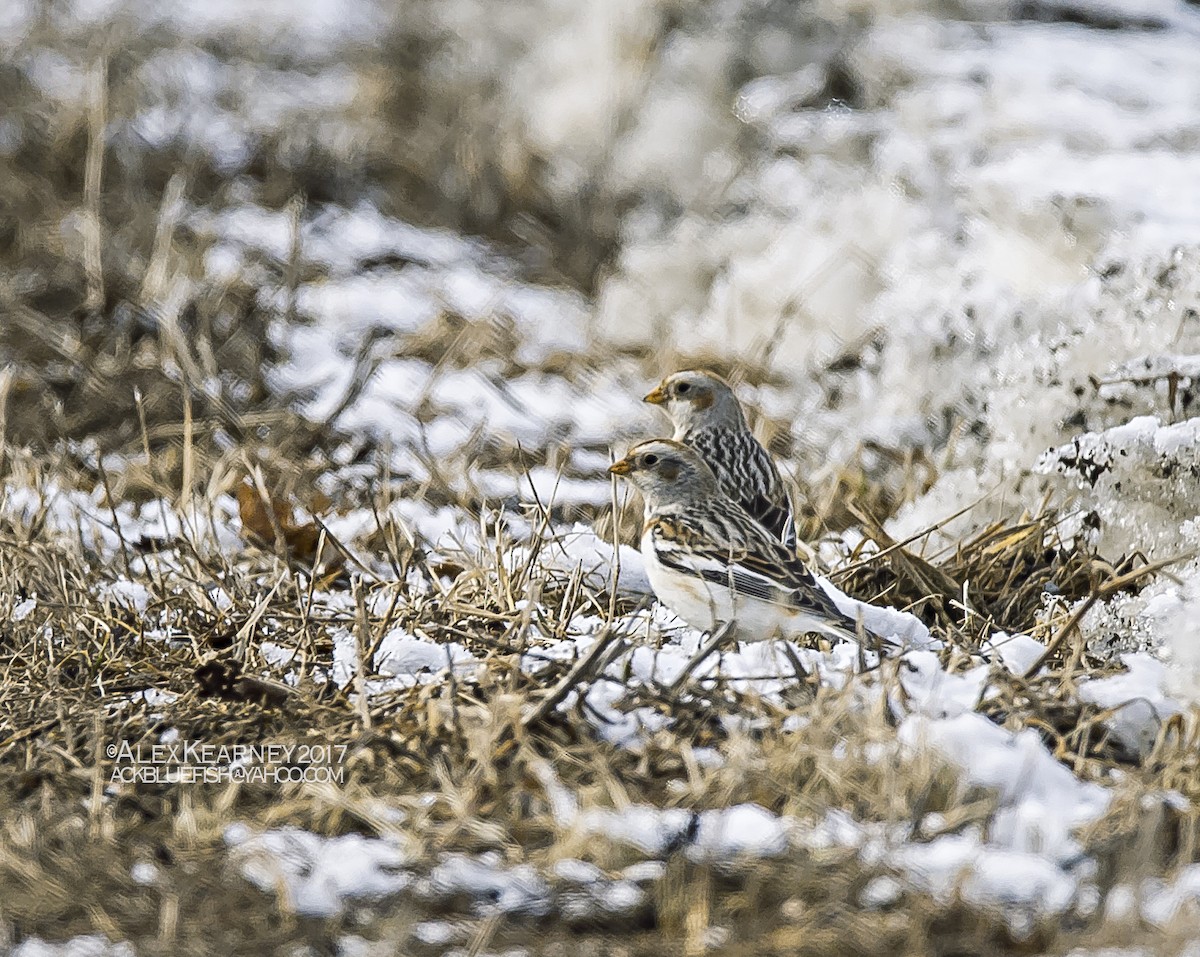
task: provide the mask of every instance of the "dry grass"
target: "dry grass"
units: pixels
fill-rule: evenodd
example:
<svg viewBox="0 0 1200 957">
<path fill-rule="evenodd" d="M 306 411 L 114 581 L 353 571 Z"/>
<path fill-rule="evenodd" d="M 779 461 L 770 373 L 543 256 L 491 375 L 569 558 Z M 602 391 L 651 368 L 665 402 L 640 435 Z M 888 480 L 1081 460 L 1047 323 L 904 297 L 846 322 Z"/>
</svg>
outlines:
<svg viewBox="0 0 1200 957">
<path fill-rule="evenodd" d="M 394 898 L 323 921 L 297 917 L 286 901 L 248 887 L 230 862 L 222 834 L 232 820 L 263 828 L 293 825 L 327 835 L 355 832 L 401 838 L 419 872 L 448 852 L 496 852 L 510 864 L 582 857 L 613 873 L 640 857 L 626 846 L 579 834 L 553 814 L 545 769 L 587 809 L 641 803 L 698 810 L 751 802 L 802 821 L 818 821 L 833 807 L 861 821 L 920 829 L 933 813 L 948 833 L 988 821 L 992 798 L 960 787 L 953 772 L 929 758 L 872 761 L 873 749 L 895 749 L 891 714 L 859 703 L 863 686 L 896 680 L 888 665 L 838 691 L 802 681 L 786 707 L 736 691 L 721 680 L 706 683 L 702 697 L 649 687 L 629 696 L 627 706 L 652 706 L 673 719 L 640 753 L 605 745 L 579 706 L 529 719 L 571 666 L 563 662 L 532 678 L 517 665 L 530 640 L 520 598 L 540 597 L 542 633 L 561 633 L 579 612 L 610 611 L 610 597 L 531 570 L 506 574 L 487 556 L 436 572 L 383 517 L 373 546 L 404 574 L 411 567 L 442 583 L 436 593 L 376 602 L 333 616 L 313 613 L 307 581 L 264 544 L 223 555 L 196 541 L 125 542 L 115 568 L 102 570 L 86 542 L 45 538 L 38 515 L 0 529 L 0 608 L 37 594 L 36 613 L 4 626 L 0 675 L 6 705 L 0 718 L 1 900 L 10 933 L 54 938 L 95 930 L 135 942 L 140 954 L 284 952 L 296 942 L 330 953 L 342 934 L 408 942 L 411 952 L 438 952 L 409 936 L 419 920 L 452 917 L 467 942 L 480 936 L 491 950 L 517 945 L 551 954 L 566 946 L 596 953 L 807 953 L 1031 953 L 1107 932 L 1093 921 L 1047 922 L 1015 936 L 1001 915 L 957 901 L 942 905 L 912 891 L 882 910 L 863 906 L 863 888 L 888 868 L 864 864 L 852 850 L 801 851 L 716 869 L 676 854 L 633 919 L 476 918 L 462 899 Z M 1092 710 L 1075 700 L 1061 668 L 1087 666 L 1076 660 L 1026 682 L 1013 677 L 988 707 L 995 721 L 1038 728 L 1063 762 L 1092 778 L 1118 767 L 1127 775 L 1112 813 L 1086 836 L 1112 885 L 1200 858 L 1195 812 L 1165 812 L 1149 827 L 1142 800 L 1168 785 L 1193 798 L 1199 793 L 1193 723 L 1174 726 L 1144 762 L 1113 748 Z M 845 575 L 839 584 L 864 597 L 914 606 L 948 642 L 944 656 L 950 668 L 965 660 L 1014 577 L 1070 583 L 1069 598 L 1087 594 L 1086 557 L 1043 547 L 1054 518 L 1046 514 L 977 536 L 939 565 L 892 544 Z M 102 748 L 112 741 L 152 744 L 168 726 L 187 739 L 221 743 L 338 741 L 349 745 L 342 787 L 107 785 Z M 367 707 L 326 679 L 336 624 L 361 631 L 364 647 L 395 626 L 466 644 L 483 662 L 471 677 L 376 696 Z M 102 478 L 71 457 L 11 452 L 7 468 L 21 482 L 86 487 Z M 96 585 L 157 554 L 170 557 L 176 571 L 137 575 L 151 589 L 150 607 L 140 616 L 97 594 Z M 229 457 L 195 451 L 197 487 L 229 488 L 237 474 Z M 291 689 L 259 654 L 264 639 L 296 648 L 300 684 Z M 1003 606 L 1007 628 L 1032 627 L 1040 603 L 1030 597 Z M 165 450 L 142 491 L 170 495 L 176 473 Z M 130 868 L 150 860 L 164 875 L 153 888 L 134 884 Z M 959 578 L 975 583 L 979 606 L 963 615 Z M 177 696 L 153 707 L 129 697 L 148 688 Z M 206 587 L 219 581 L 234 605 L 219 612 Z M 147 623 L 171 623 L 176 641 L 146 636 Z M 399 824 L 380 816 L 380 801 L 407 814 Z M 722 718 L 737 715 L 754 732 L 730 732 Z M 714 748 L 724 762 L 713 767 L 695 755 Z M 344 569 L 322 587 L 348 588 Z M 282 458 L 277 450 L 258 449 L 264 465 Z M 365 589 L 391 596 L 396 588 L 382 581 Z M 800 717 L 799 730 L 781 731 L 784 719 Z"/>
<path fill-rule="evenodd" d="M 403 842 L 418 873 L 447 852 L 496 852 L 508 863 L 584 858 L 613 873 L 638 857 L 625 845 L 578 833 L 554 815 L 546 770 L 588 810 L 642 803 L 696 811 L 750 802 L 809 823 L 838 808 L 865 823 L 917 829 L 935 814 L 949 833 L 988 821 L 994 798 L 971 790 L 932 758 L 874 759 L 897 748 L 891 713 L 860 705 L 863 689 L 897 681 L 887 665 L 838 691 L 800 680 L 786 706 L 737 691 L 722 679 L 683 689 L 641 687 L 624 704 L 654 708 L 672 719 L 639 753 L 603 743 L 582 707 L 541 708 L 559 682 L 592 680 L 565 661 L 531 678 L 519 663 L 533 642 L 525 599 L 541 602 L 540 633 L 561 636 L 577 613 L 625 614 L 630 602 L 530 568 L 508 572 L 492 553 L 437 565 L 387 514 L 393 496 L 481 509 L 453 480 L 391 484 L 382 469 L 320 509 L 374 506 L 380 523 L 356 554 L 393 569 L 383 582 L 361 575 L 353 557 L 324 566 L 320 588 L 363 595 L 353 611 L 321 612 L 312 599 L 313 578 L 281 535 L 224 552 L 191 535 L 150 540 L 119 534 L 115 557 L 99 554 L 86 536 L 48 531 L 46 511 L 0 521 L 0 610 L 37 595 L 34 614 L 0 622 L 0 943 L 94 932 L 133 942 L 139 955 L 333 953 L 347 933 L 390 943 L 380 952 L 439 953 L 411 936 L 419 920 L 451 917 L 470 953 L 516 947 L 547 954 L 981 954 L 1063 952 L 1075 943 L 1134 942 L 1169 954 L 1172 939 L 1078 915 L 1013 933 L 998 912 L 909 892 L 883 908 L 863 905 L 863 888 L 888 870 L 845 849 L 802 850 L 718 868 L 672 852 L 642 907 L 617 919 L 479 918 L 462 899 L 400 895 L 323 920 L 299 917 L 286 899 L 251 887 L 231 861 L 224 837 L 229 823 L 387 836 Z M 205 243 L 171 220 L 171 191 L 221 193 L 220 173 L 182 152 L 108 153 L 94 149 L 95 112 L 50 111 L 17 69 L 0 70 L 0 93 L 28 130 L 21 150 L 0 157 L 0 245 L 0 476 L 13 488 L 104 490 L 96 509 L 159 498 L 209 511 L 256 468 L 270 496 L 312 504 L 340 437 L 326 424 L 301 421 L 263 379 L 273 355 L 252 276 L 191 295 L 166 317 L 155 307 L 164 281 L 200 276 Z M 886 539 L 881 523 L 934 478 L 932 464 L 910 457 L 875 475 L 856 465 L 804 492 L 807 535 L 862 525 L 881 552 L 857 555 L 836 581 L 852 595 L 913 610 L 945 640 L 944 664 L 962 668 L 989 629 L 1032 630 L 1051 641 L 1067 622 L 1038 623 L 1047 586 L 1069 603 L 1138 568 L 1135 560 L 1112 568 L 1055 540 L 1056 512 L 1012 517 L 937 557 Z M 1197 812 L 1161 810 L 1147 822 L 1147 801 L 1167 787 L 1200 802 L 1196 715 L 1172 724 L 1147 758 L 1124 753 L 1106 737 L 1098 714 L 1073 696 L 1073 677 L 1098 665 L 1067 641 L 1037 676 L 1005 679 L 988 715 L 1010 727 L 1036 727 L 1064 763 L 1094 780 L 1122 772 L 1112 812 L 1084 835 L 1109 887 L 1200 859 Z M 340 741 L 348 746 L 342 786 L 107 784 L 109 743 L 152 744 L 167 730 L 213 744 Z M 464 643 L 482 662 L 471 676 L 365 698 L 329 680 L 335 627 L 351 628 L 366 650 L 391 628 L 417 628 L 436 641 Z M 383 165 L 395 129 L 355 169 L 319 152 L 284 167 L 269 140 L 252 163 L 260 198 L 277 205 L 351 192 L 361 176 L 425 186 L 412 156 Z M 500 323 L 472 323 L 449 312 L 395 349 L 450 369 L 513 356 L 513 331 Z M 109 118 L 131 115 L 131 65 L 150 51 L 134 46 L 106 65 L 100 97 Z M 583 384 L 596 362 L 631 362 L 655 379 L 661 356 L 553 356 L 543 370 Z M 557 464 L 555 448 L 519 449 L 483 440 L 477 452 L 491 468 Z M 586 286 L 612 237 L 601 229 L 559 266 Z M 151 594 L 145 614 L 132 613 L 97 588 L 122 575 L 140 580 Z M 59 221 L 82 208 L 104 241 L 73 248 L 59 236 Z M 266 640 L 296 650 L 294 687 L 261 653 Z M 514 193 L 502 220 L 545 211 L 543 198 Z M 608 510 L 553 510 L 550 516 L 589 519 L 606 536 L 615 522 Z M 580 229 L 583 213 L 542 229 L 554 246 Z M 761 383 L 768 372 L 692 356 L 737 377 Z M 161 875 L 151 887 L 133 881 L 132 867 L 153 862 Z M 434 586 L 427 596 L 398 587 L 410 570 Z M 233 604 L 217 606 L 209 589 L 218 582 Z M 111 474 L 101 453 L 121 456 L 125 466 Z M 265 261 L 272 282 L 296 281 Z M 636 518 L 615 520 L 626 539 Z M 145 690 L 174 696 L 148 705 Z M 147 631 L 170 627 L 173 641 Z"/>
</svg>

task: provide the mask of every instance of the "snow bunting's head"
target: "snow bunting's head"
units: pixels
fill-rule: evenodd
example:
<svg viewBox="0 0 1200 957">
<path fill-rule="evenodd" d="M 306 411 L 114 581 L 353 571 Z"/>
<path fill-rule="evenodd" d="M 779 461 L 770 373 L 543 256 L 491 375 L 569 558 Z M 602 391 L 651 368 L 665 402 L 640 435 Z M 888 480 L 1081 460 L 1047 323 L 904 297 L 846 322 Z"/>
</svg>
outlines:
<svg viewBox="0 0 1200 957">
<path fill-rule="evenodd" d="M 610 466 L 610 473 L 627 478 L 640 490 L 651 508 L 676 502 L 686 502 L 718 495 L 717 481 L 711 470 L 694 451 L 680 443 L 665 439 L 655 439 L 637 445 L 624 457 Z"/>
<path fill-rule="evenodd" d="M 679 435 L 685 435 L 697 428 L 717 426 L 739 430 L 746 429 L 746 422 L 737 399 L 729 385 L 714 373 L 702 370 L 683 370 L 667 376 L 657 387 L 644 397 L 644 401 L 664 407 Z"/>
</svg>

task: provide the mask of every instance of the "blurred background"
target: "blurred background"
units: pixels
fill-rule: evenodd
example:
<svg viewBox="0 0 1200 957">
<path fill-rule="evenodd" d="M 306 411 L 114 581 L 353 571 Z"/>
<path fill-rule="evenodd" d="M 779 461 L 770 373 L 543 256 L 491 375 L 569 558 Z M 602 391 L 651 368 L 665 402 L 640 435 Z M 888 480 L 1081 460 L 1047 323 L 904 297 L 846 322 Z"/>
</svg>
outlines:
<svg viewBox="0 0 1200 957">
<path fill-rule="evenodd" d="M 663 426 L 636 401 L 666 371 L 700 361 L 731 375 L 760 415 L 758 429 L 803 483 L 870 481 L 877 510 L 901 531 L 944 516 L 1077 431 L 1116 423 L 1139 411 L 1187 411 L 1164 404 L 1166 371 L 1140 386 L 1104 391 L 1096 383 L 1128 379 L 1125 365 L 1194 348 L 1200 223 L 1200 10 L 1183 0 L 727 0 L 723 2 L 487 0 L 246 0 L 180 4 L 141 0 L 7 0 L 0 12 L 0 345 L 5 440 L 18 445 L 76 441 L 103 451 L 143 452 L 142 425 L 156 446 L 178 444 L 185 403 L 215 453 L 269 435 L 303 453 L 350 462 L 382 448 L 396 473 L 421 478 L 457 463 L 479 493 L 514 495 L 513 463 L 592 480 L 612 448 Z M 934 497 L 906 520 L 901 512 L 932 488 Z M 599 485 L 575 489 L 579 499 L 605 500 Z"/>
</svg>

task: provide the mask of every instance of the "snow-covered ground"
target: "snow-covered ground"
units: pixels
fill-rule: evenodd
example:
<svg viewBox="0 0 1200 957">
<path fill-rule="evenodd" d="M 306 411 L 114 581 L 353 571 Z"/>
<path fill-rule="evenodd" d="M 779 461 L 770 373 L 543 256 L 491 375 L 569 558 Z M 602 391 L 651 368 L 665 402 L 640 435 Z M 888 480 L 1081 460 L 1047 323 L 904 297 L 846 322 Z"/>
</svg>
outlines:
<svg viewBox="0 0 1200 957">
<path fill-rule="evenodd" d="M 795 452 L 784 471 L 818 475 L 860 454 L 887 481 L 887 451 L 923 451 L 937 464 L 937 480 L 887 524 L 901 539 L 981 499 L 982 504 L 929 538 L 945 545 L 999 516 L 1035 510 L 1048 491 L 1077 516 L 1071 532 L 1107 558 L 1184 556 L 1170 576 L 1096 604 L 1081 622 L 1092 651 L 1123 660 L 1127 672 L 1080 683 L 1079 698 L 1113 710 L 1107 725 L 1136 754 L 1150 750 L 1164 721 L 1200 704 L 1200 420 L 1192 417 L 1200 355 L 1200 11 L 1179 0 L 957 3 L 825 0 L 807 7 L 734 2 L 687 16 L 655 43 L 672 4 L 526 0 L 500 8 L 483 0 L 446 0 L 405 28 L 449 40 L 431 71 L 472 108 L 440 135 L 479 139 L 514 184 L 530 180 L 563 205 L 582 190 L 621 210 L 616 257 L 592 295 L 534 283 L 511 256 L 482 240 L 385 216 L 376 197 L 292 214 L 264 206 L 249 177 L 218 200 L 188 199 L 180 218 L 207 247 L 201 284 L 247 275 L 258 284 L 280 358 L 267 379 L 302 415 L 338 430 L 345 464 L 369 445 L 398 480 L 448 480 L 464 500 L 485 501 L 505 535 L 497 544 L 464 509 L 396 500 L 390 516 L 436 557 L 478 563 L 497 552 L 519 569 L 538 534 L 520 505 L 603 506 L 610 502 L 609 457 L 664 426 L 639 400 L 655 377 L 613 345 L 652 342 L 666 373 L 679 354 L 707 349 L 753 357 L 775 373 L 772 384 L 740 390 L 747 402 L 791 431 Z M 695 677 L 720 674 L 735 690 L 782 702 L 798 663 L 836 689 L 861 670 L 894 676 L 903 696 L 860 674 L 863 711 L 887 702 L 904 758 L 949 763 L 963 783 L 997 796 L 990 822 L 930 839 L 937 822 L 885 827 L 838 811 L 813 821 L 742 804 L 693 816 L 676 808 L 587 809 L 545 768 L 559 830 L 632 847 L 640 858 L 614 874 L 570 858 L 546 868 L 449 853 L 430 871 L 417 870 L 400 840 L 230 827 L 225 840 L 243 876 L 302 915 L 331 916 L 357 901 L 408 893 L 425 900 L 471 896 L 479 913 L 635 912 L 671 851 L 728 863 L 798 847 L 839 846 L 894 868 L 896 884 L 874 881 L 863 904 L 885 906 L 904 889 L 1002 911 L 1018 937 L 1041 917 L 1094 912 L 1099 879 L 1075 832 L 1109 810 L 1112 782 L 1082 781 L 1029 729 L 1013 732 L 978 713 L 1004 673 L 1022 674 L 1042 651 L 1032 637 L 995 635 L 991 653 L 945 669 L 924 626 L 908 613 L 868 609 L 866 624 L 897 646 L 885 662 L 845 644 L 826 651 L 745 643 L 698 664 Z M 113 149 L 196 148 L 235 178 L 264 139 L 286 133 L 284 155 L 319 150 L 352 164 L 378 133 L 372 79 L 343 64 L 346 50 L 375 47 L 395 24 L 385 5 L 259 2 L 164 10 L 154 3 L 76 3 L 54 8 L 60 30 L 173 31 L 182 42 L 140 64 L 145 110 L 111 127 Z M 625 641 L 581 694 L 598 736 L 635 751 L 670 719 L 657 709 L 618 707 L 629 692 L 672 684 L 703 638 L 651 604 L 637 553 L 612 546 L 566 517 L 537 554 L 543 572 L 647 597 L 647 608 L 611 623 Z M 116 560 L 124 541 L 189 539 L 202 550 L 239 547 L 237 502 L 224 494 L 209 511 L 180 514 L 170 501 L 107 507 L 105 493 L 8 482 L 0 504 L 4 517 Z M 397 629 L 377 647 L 366 694 L 472 676 L 478 660 L 462 646 Z M 15 2 L 2 13 L 4 49 L 32 84 L 62 103 L 86 101 L 87 65 L 36 47 L 37 4 Z M 1108 896 L 1111 913 L 1164 926 L 1200 904 L 1197 866 Z M 146 582 L 175 571 L 169 551 L 97 586 L 106 601 L 141 615 L 148 636 L 171 640 L 171 610 L 152 610 Z M 315 592 L 312 610 L 334 637 L 333 680 L 349 686 L 360 668 L 350 592 Z M 560 639 L 532 628 L 525 671 L 583 656 L 606 631 L 601 616 L 577 615 Z M 328 527 L 383 581 L 390 566 L 364 543 L 376 528 L 369 508 L 332 516 Z M 429 333 L 471 340 L 460 361 L 423 358 L 418 343 Z M 260 648 L 264 673 L 292 681 L 296 649 L 271 641 Z M 258 44 L 271 65 L 220 59 L 205 50 L 218 40 Z M 31 939 L 19 955 L 126 953 L 82 938 L 71 951 Z M 427 945 L 462 943 L 452 923 L 430 922 L 415 933 Z M 302 267 L 293 305 L 279 275 L 296 251 Z M 9 611 L 17 622 L 37 611 L 32 597 Z"/>
<path fill-rule="evenodd" d="M 948 900 L 959 894 L 973 906 L 998 909 L 1018 937 L 1045 918 L 1093 912 L 1098 896 L 1096 869 L 1074 835 L 1108 811 L 1112 795 L 1102 783 L 1081 781 L 1054 757 L 1034 730 L 1008 731 L 976 711 L 995 693 L 997 675 L 1024 672 L 1043 649 L 1032 637 L 996 634 L 984 656 L 944 671 L 926 627 L 908 613 L 860 605 L 835 593 L 841 605 L 894 646 L 889 660 L 845 642 L 825 652 L 773 642 L 743 643 L 695 664 L 691 659 L 705 638 L 656 605 L 612 622 L 623 639 L 599 674 L 568 693 L 559 709 L 583 709 L 599 738 L 634 751 L 673 720 L 659 709 L 624 705 L 629 695 L 671 686 L 691 662 L 696 682 L 719 676 L 726 690 L 786 707 L 787 696 L 807 672 L 835 690 L 856 674 L 856 707 L 867 713 L 886 695 L 896 726 L 893 759 L 947 764 L 958 771 L 962 789 L 983 788 L 997 797 L 987 828 L 969 827 L 929 839 L 940 827 L 933 818 L 905 826 L 857 820 L 843 810 L 829 810 L 822 819 L 780 815 L 750 804 L 699 814 L 644 805 L 585 811 L 547 763 L 542 782 L 562 835 L 616 843 L 638 859 L 612 874 L 583 861 L 559 860 L 545 874 L 530 864 L 508 865 L 496 855 L 448 854 L 429 872 L 397 837 L 327 839 L 291 827 L 256 833 L 239 823 L 225 834 L 233 860 L 246 878 L 304 916 L 331 916 L 356 903 L 410 893 L 425 901 L 471 899 L 476 914 L 632 914 L 646 903 L 647 884 L 672 852 L 731 864 L 812 846 L 848 848 L 867 865 L 884 862 L 897 876 L 869 887 L 863 906 L 886 906 L 906 891 Z M 218 501 L 208 525 L 163 522 L 173 506 L 161 500 L 114 514 L 90 496 L 47 489 L 44 496 L 8 494 L 5 516 L 27 522 L 39 515 L 53 534 L 77 536 L 115 564 L 120 553 L 116 522 L 128 541 L 163 535 L 164 552 L 132 561 L 133 580 L 121 576 L 98 589 L 106 603 L 139 614 L 147 639 L 167 641 L 184 632 L 175 610 L 154 610 L 153 581 L 186 588 L 170 546 L 184 528 L 200 551 L 237 540 L 235 503 Z M 378 643 L 366 682 L 355 684 L 361 655 L 353 634 L 355 600 L 348 591 L 314 591 L 310 616 L 328 621 L 333 647 L 331 678 L 353 694 L 375 695 L 429 683 L 474 681 L 483 662 L 460 645 L 432 640 L 417 627 L 393 629 Z M 1149 750 L 1163 721 L 1183 708 L 1170 694 L 1172 676 L 1153 656 L 1126 656 L 1127 673 L 1083 682 L 1079 699 L 1112 708 L 1109 727 L 1135 753 Z M 649 596 L 639 554 L 623 548 L 618 580 L 611 547 L 582 528 L 565 529 L 539 552 L 544 575 L 584 570 L 598 583 L 619 580 L 625 594 Z M 579 614 L 555 638 L 531 624 L 521 668 L 536 676 L 551 662 L 580 660 L 608 633 L 601 615 Z M 1200 901 L 1189 875 L 1129 896 L 1150 923 L 1166 923 Z M 464 524 L 455 536 L 430 523 L 438 537 L 424 540 L 417 521 L 413 532 L 439 555 L 467 561 L 494 548 Z M 260 648 L 263 676 L 296 682 L 302 648 L 265 640 Z M 419 575 L 410 577 L 401 610 L 434 587 Z M 370 600 L 373 614 L 395 605 L 393 589 L 384 586 Z M 510 545 L 513 569 L 525 565 L 529 550 L 519 540 Z M 36 614 L 38 601 L 31 597 L 10 611 L 15 620 Z M 452 925 L 429 925 L 418 936 L 457 935 Z M 342 529 L 367 527 L 352 511 L 339 518 Z M 734 716 L 722 719 L 730 733 L 753 730 Z M 365 544 L 349 533 L 343 543 L 365 557 Z M 386 580 L 388 563 L 378 556 L 368 566 Z M 723 762 L 715 750 L 696 758 Z M 217 608 L 223 603 L 218 589 L 209 594 Z M 1182 798 L 1165 792 L 1158 800 L 1169 803 Z M 268 619 L 268 633 L 282 631 Z"/>
</svg>

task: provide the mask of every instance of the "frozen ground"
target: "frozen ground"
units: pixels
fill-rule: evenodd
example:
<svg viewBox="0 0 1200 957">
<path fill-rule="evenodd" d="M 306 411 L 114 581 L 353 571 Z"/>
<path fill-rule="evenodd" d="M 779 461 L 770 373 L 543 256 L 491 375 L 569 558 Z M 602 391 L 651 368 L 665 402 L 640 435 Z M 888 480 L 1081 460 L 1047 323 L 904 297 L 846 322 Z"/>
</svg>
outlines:
<svg viewBox="0 0 1200 957">
<path fill-rule="evenodd" d="M 34 452 L 12 450 L 0 511 L 6 536 L 70 554 L 87 568 L 76 630 L 136 642 L 146 661 L 187 662 L 182 684 L 143 664 L 97 683 L 108 716 L 136 715 L 152 744 L 177 741 L 195 667 L 222 659 L 197 637 L 196 610 L 229 633 L 244 673 L 314 702 L 326 687 L 353 718 L 354 747 L 422 713 L 421 738 L 381 753 L 419 756 L 411 787 L 298 790 L 243 812 L 233 796 L 181 814 L 175 833 L 207 834 L 214 861 L 289 920 L 324 922 L 334 953 L 482 953 L 507 926 L 657 927 L 701 953 L 736 943 L 736 916 L 710 920 L 707 902 L 721 880 L 745 894 L 764 867 L 785 885 L 798 861 L 862 876 L 841 906 L 885 919 L 902 910 L 983 922 L 994 947 L 1052 953 L 1192 953 L 1200 914 L 1196 743 L 1200 701 L 1200 418 L 1193 418 L 1200 346 L 1200 12 L 1183 2 L 730 3 L 684 12 L 665 2 L 583 5 L 557 0 L 443 0 L 438 5 L 220 4 L 189 10 L 138 3 L 13 4 L 1 14 L 3 52 L 29 89 L 64 113 L 89 110 L 94 50 L 81 41 L 106 30 L 144 52 L 132 66 L 111 62 L 136 106 L 112 105 L 107 141 L 114 155 L 178 155 L 209 166 L 222 185 L 175 198 L 170 217 L 199 255 L 161 262 L 148 321 L 164 342 L 202 291 L 248 285 L 273 349 L 263 376 L 269 397 L 328 435 L 306 506 L 347 554 L 348 575 L 287 574 L 264 547 L 249 564 L 235 484 L 273 434 L 214 425 L 202 494 L 130 493 L 155 457 L 85 441 L 65 447 L 80 471 L 55 475 Z M 1095 600 L 1047 595 L 1021 635 L 990 630 L 963 643 L 905 610 L 866 607 L 866 626 L 890 640 L 886 657 L 856 648 L 744 644 L 694 662 L 703 638 L 652 602 L 636 551 L 612 542 L 610 457 L 664 426 L 638 399 L 661 374 L 695 356 L 742 362 L 740 391 L 805 491 L 833 488 L 848 467 L 891 495 L 885 532 L 904 539 L 974 505 L 910 547 L 931 560 L 994 523 L 1059 510 L 1061 543 L 1094 550 L 1097 589 L 1129 558 L 1180 559 L 1164 574 Z M 424 188 L 475 202 L 589 222 L 613 256 L 591 284 L 554 283 L 521 245 L 407 217 L 371 172 L 393 140 L 381 77 L 404 39 L 437 51 L 417 58 L 424 109 L 404 131 L 412 165 L 457 156 L 424 176 Z M 138 845 L 122 879 L 165 902 L 137 947 L 101 920 L 89 936 L 7 929 L 0 942 L 21 956 L 170 953 L 175 864 Z M 63 598 L 29 590 L 51 559 L 11 569 L 9 621 L 58 668 L 70 640 L 56 620 Z M 1175 821 L 1176 859 L 1113 872 L 1110 842 L 1139 820 Z M 264 155 L 284 167 L 328 163 L 341 177 L 326 201 L 284 206 L 259 174 Z M 577 738 L 524 739 L 542 693 L 564 690 L 547 715 L 627 769 L 580 772 Z M 242 384 L 195 347 L 176 351 L 171 374 L 209 395 L 235 395 Z M 1121 761 L 1100 761 L 1037 705 L 1041 683 Z M 831 579 L 866 555 L 856 526 L 825 532 L 820 553 Z M 138 792 L 133 786 L 88 784 L 88 827 Z M 796 928 L 822 919 L 799 889 L 775 902 Z M 671 918 L 681 872 L 716 875 Z M 1079 610 L 1079 630 L 1044 664 L 1045 643 Z M 55 225 L 67 250 L 88 242 L 78 214 Z M 18 155 L 26 132 L 0 120 L 0 149 Z M 521 755 L 514 784 L 498 754 L 511 742 Z M 1071 928 L 1087 928 L 1098 949 L 1075 950 Z M 17 725 L 0 731 L 8 756 L 25 738 Z M 508 780 L 511 801 L 479 798 Z M 654 782 L 663 751 L 679 765 Z"/>
</svg>

